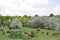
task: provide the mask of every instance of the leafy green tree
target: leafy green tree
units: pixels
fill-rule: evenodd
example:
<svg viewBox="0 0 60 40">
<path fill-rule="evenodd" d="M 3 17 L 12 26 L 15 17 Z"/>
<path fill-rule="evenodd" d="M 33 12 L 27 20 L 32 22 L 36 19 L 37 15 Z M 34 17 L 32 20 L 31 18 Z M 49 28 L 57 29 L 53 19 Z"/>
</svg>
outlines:
<svg viewBox="0 0 60 40">
<path fill-rule="evenodd" d="M 50 17 L 53 17 L 54 16 L 52 12 L 50 15 Z"/>
<path fill-rule="evenodd" d="M 27 18 L 29 16 L 26 15 L 22 16 Z"/>
<path fill-rule="evenodd" d="M 36 13 L 35 17 L 39 17 Z"/>
<path fill-rule="evenodd" d="M 28 18 L 24 17 L 21 17 L 20 19 L 23 26 L 27 27 L 28 25 Z"/>
</svg>

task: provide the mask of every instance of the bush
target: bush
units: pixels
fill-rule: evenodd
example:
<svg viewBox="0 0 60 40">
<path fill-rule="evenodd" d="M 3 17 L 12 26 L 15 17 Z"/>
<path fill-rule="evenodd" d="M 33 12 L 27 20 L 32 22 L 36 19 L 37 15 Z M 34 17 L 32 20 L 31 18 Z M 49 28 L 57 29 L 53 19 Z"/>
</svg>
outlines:
<svg viewBox="0 0 60 40">
<path fill-rule="evenodd" d="M 15 31 L 17 32 L 13 32 L 8 36 L 11 38 L 16 39 L 14 38 L 19 38 L 24 40 L 28 40 L 32 39 L 28 36 L 22 33 Z"/>
<path fill-rule="evenodd" d="M 37 17 L 33 18 L 27 22 L 29 23 L 29 26 L 36 28 L 40 28 L 38 27 L 43 28 L 52 29 L 56 30 L 60 30 L 60 19 L 59 19 L 56 17 L 48 17 L 50 18 L 42 17 Z"/>
<path fill-rule="evenodd" d="M 10 21 L 10 28 L 13 29 L 18 28 L 22 28 L 22 24 L 18 19 L 14 19 L 11 23 Z"/>
</svg>

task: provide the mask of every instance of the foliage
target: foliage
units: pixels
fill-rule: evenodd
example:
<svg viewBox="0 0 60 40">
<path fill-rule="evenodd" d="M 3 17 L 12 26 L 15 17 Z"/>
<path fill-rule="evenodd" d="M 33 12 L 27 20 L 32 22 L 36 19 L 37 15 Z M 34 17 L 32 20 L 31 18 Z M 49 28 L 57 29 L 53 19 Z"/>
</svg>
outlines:
<svg viewBox="0 0 60 40">
<path fill-rule="evenodd" d="M 10 28 L 22 28 L 22 24 L 21 23 L 18 19 L 14 19 L 10 24 Z"/>
<path fill-rule="evenodd" d="M 20 31 L 14 31 L 16 32 L 12 32 L 9 36 L 9 37 L 14 39 L 19 38 L 24 40 L 28 40 L 32 39 L 28 36 L 24 34 L 19 32 Z"/>
<path fill-rule="evenodd" d="M 33 27 L 37 27 L 50 29 L 60 30 L 59 27 L 60 29 L 60 24 L 59 26 L 60 22 L 60 19 L 59 19 L 55 17 L 48 17 L 50 18 L 42 17 L 34 17 L 36 18 L 31 18 L 33 19 L 29 20 L 29 25 Z"/>
<path fill-rule="evenodd" d="M 8 26 L 9 25 L 9 21 L 7 20 L 11 19 L 11 16 L 2 16 L 0 17 L 1 23 L 3 26 Z"/>
<path fill-rule="evenodd" d="M 45 20 L 44 17 L 35 17 L 33 18 L 32 19 L 28 21 L 30 26 L 35 27 L 45 28 L 44 27 Z"/>
<path fill-rule="evenodd" d="M 18 21 L 21 21 L 22 25 L 26 27 L 28 26 L 28 20 L 31 19 L 31 16 L 27 16 L 25 14 L 22 18 L 22 16 L 0 16 L 1 23 L 0 24 L 4 25 L 5 26 L 9 26 L 10 24 L 9 20 L 12 21 L 16 18 L 20 20 Z"/>
<path fill-rule="evenodd" d="M 27 17 L 21 17 L 20 19 L 23 26 L 26 27 L 28 26 L 28 22 L 29 18 Z"/>
<path fill-rule="evenodd" d="M 60 29 L 60 24 L 59 26 L 60 22 L 60 19 L 59 19 L 55 17 L 51 17 L 50 19 L 49 17 L 48 23 L 49 25 L 47 26 L 51 28 L 50 29 L 60 30 L 59 27 Z"/>
<path fill-rule="evenodd" d="M 54 16 L 52 12 L 50 15 L 50 17 L 53 17 Z"/>
<path fill-rule="evenodd" d="M 29 16 L 26 15 L 22 16 L 0 16 L 0 22 L 1 20 L 0 25 L 1 27 L 1 25 L 5 27 L 6 26 L 10 27 L 10 22 L 12 22 L 14 19 L 15 21 L 15 18 L 19 19 L 20 22 L 18 22 L 22 24 L 22 26 L 27 27 L 31 26 L 34 27 L 38 27 L 38 26 L 42 28 L 55 29 L 56 30 L 60 28 L 59 26 L 60 22 L 59 18 L 60 19 L 60 16 L 59 15 L 51 17 L 47 16 L 46 17 L 42 16 L 43 17 L 37 16 L 32 17 L 34 16 Z M 56 18 L 57 16 L 58 18 Z M 10 21 L 9 21 L 9 20 L 10 20 Z"/>
</svg>

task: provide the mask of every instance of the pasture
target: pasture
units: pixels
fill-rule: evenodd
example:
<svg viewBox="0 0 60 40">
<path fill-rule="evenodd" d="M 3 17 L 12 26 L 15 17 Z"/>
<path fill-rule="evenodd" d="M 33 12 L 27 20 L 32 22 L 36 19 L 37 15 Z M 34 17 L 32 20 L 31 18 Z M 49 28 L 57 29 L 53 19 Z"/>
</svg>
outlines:
<svg viewBox="0 0 60 40">
<path fill-rule="evenodd" d="M 40 31 L 38 33 L 36 32 L 37 29 L 34 29 L 34 28 L 27 28 L 27 27 L 23 27 L 22 29 L 12 29 L 14 33 L 16 30 L 17 32 L 22 31 L 23 34 L 24 32 L 30 33 L 30 32 L 35 32 L 36 36 L 33 37 L 30 37 L 31 38 L 31 40 L 60 40 L 60 34 L 59 35 L 52 35 L 54 32 L 57 32 L 60 33 L 60 31 L 55 31 L 55 30 L 40 29 Z M 0 29 L 0 40 L 24 40 L 19 38 L 12 39 L 12 38 L 8 37 L 8 35 L 10 35 L 11 33 L 6 33 L 6 31 L 10 30 L 8 28 L 4 28 L 4 32 L 5 32 L 4 36 L 2 33 Z M 47 35 L 47 32 L 50 33 Z M 42 32 L 45 32 L 42 34 Z M 28 40 L 30 40 L 29 38 Z M 1 29 L 1 28 L 0 28 Z M 26 35 L 27 35 L 27 34 Z M 26 40 L 26 39 L 25 39 Z"/>
</svg>

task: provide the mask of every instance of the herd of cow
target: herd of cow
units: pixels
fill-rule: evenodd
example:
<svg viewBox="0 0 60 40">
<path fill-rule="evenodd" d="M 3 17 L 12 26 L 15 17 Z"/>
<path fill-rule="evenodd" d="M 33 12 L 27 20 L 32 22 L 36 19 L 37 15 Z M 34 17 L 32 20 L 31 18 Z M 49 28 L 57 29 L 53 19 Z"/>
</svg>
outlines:
<svg viewBox="0 0 60 40">
<path fill-rule="evenodd" d="M 26 34 L 31 37 L 34 37 L 36 33 L 38 33 L 42 30 L 38 29 L 37 28 L 36 32 L 33 31 L 29 33 L 25 31 L 24 34 Z M 0 29 L 0 30 L 4 36 L 6 33 L 10 33 L 14 31 L 10 30 L 7 30 L 6 32 L 2 29 Z M 55 35 L 59 35 L 59 33 L 57 32 L 53 32 L 52 35 L 54 36 Z M 47 32 L 46 33 L 46 35 L 49 35 L 51 33 Z M 41 34 L 44 34 L 45 32 L 41 32 Z M 19 31 L 22 33 L 24 31 Z"/>
</svg>

